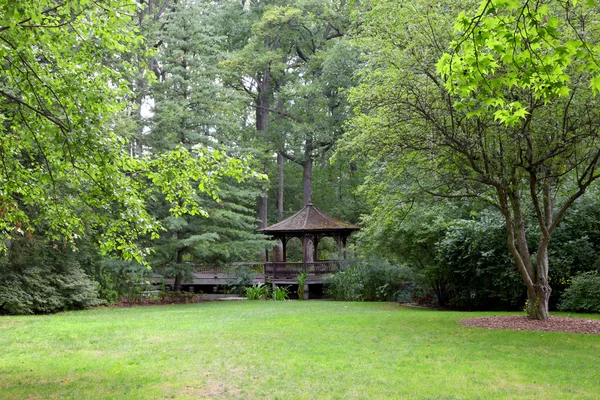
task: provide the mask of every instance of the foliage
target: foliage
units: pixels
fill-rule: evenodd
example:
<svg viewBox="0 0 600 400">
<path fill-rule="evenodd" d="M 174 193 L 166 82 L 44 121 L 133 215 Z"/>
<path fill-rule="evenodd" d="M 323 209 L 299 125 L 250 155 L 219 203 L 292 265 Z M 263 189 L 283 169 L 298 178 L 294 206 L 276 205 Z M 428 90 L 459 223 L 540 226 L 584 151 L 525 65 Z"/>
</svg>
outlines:
<svg viewBox="0 0 600 400">
<path fill-rule="evenodd" d="M 334 168 L 326 163 L 344 130 L 344 122 L 350 114 L 346 89 L 355 84 L 354 73 L 359 61 L 359 51 L 346 38 L 349 22 L 349 4 L 344 1 L 325 2 L 312 0 L 292 1 L 269 0 L 259 2 L 233 3 L 226 20 L 223 24 L 235 50 L 221 65 L 230 72 L 227 82 L 246 96 L 248 106 L 255 111 L 256 131 L 247 133 L 253 142 L 252 151 L 263 160 L 264 171 L 281 179 L 279 186 L 270 186 L 269 198 L 277 201 L 269 216 L 270 220 L 279 220 L 312 200 L 313 184 L 327 200 L 336 195 L 341 200 L 339 204 L 328 201 L 330 205 L 347 213 L 358 208 L 348 185 L 356 174 L 349 162 Z M 317 180 L 317 176 L 332 175 L 337 185 Z M 273 164 L 273 154 L 278 156 L 278 169 Z M 288 180 L 299 183 L 289 185 Z M 313 163 L 316 173 L 313 179 Z"/>
<path fill-rule="evenodd" d="M 83 270 L 74 253 L 70 250 L 54 248 L 37 237 L 33 239 L 18 239 L 11 241 L 8 251 L 0 257 L 0 314 L 20 314 L 49 313 L 72 309 L 81 309 L 104 304 L 103 300 L 99 299 L 96 286 Z"/>
<path fill-rule="evenodd" d="M 288 299 L 289 293 L 289 286 L 276 286 L 274 291 L 272 291 L 272 299 L 278 301 L 282 301 Z"/>
<path fill-rule="evenodd" d="M 221 155 L 236 155 L 231 160 L 243 159 L 241 166 L 252 162 L 242 155 L 249 154 L 240 133 L 245 122 L 242 111 L 244 105 L 235 91 L 223 85 L 218 63 L 225 57 L 226 37 L 219 32 L 218 17 L 223 5 L 207 1 L 183 1 L 170 5 L 146 31 L 157 45 L 153 58 L 155 80 L 149 83 L 147 96 L 152 100 L 149 115 L 141 121 L 142 127 L 134 138 L 141 148 L 136 150 L 138 159 L 148 152 L 154 158 L 163 158 L 179 148 L 183 152 L 209 148 Z M 148 207 L 151 214 L 160 221 L 167 233 L 158 240 L 147 244 L 154 252 L 148 258 L 150 265 L 164 276 L 175 276 L 175 290 L 179 290 L 183 277 L 192 273 L 197 264 L 214 265 L 254 258 L 269 243 L 265 236 L 255 233 L 254 201 L 259 192 L 259 179 L 245 181 L 243 185 L 236 173 L 207 181 L 205 177 L 216 178 L 219 168 L 211 165 L 204 175 L 181 174 L 179 170 L 173 170 L 173 176 L 158 172 L 154 177 L 161 177 L 166 187 L 152 193 L 153 200 Z M 180 193 L 191 193 L 189 198 L 199 207 L 191 213 Z M 190 187 L 199 187 L 203 190 L 189 191 Z M 154 179 L 151 186 L 160 188 Z"/>
<path fill-rule="evenodd" d="M 522 302 L 526 292 L 521 284 L 521 278 L 516 269 L 512 268 L 512 259 L 506 251 L 504 242 L 505 232 L 504 221 L 497 212 L 484 212 L 476 218 L 465 220 L 453 220 L 447 226 L 445 235 L 436 248 L 439 274 L 443 276 L 448 282 L 447 304 L 454 308 L 471 310 L 510 309 L 518 309 Z"/>
<path fill-rule="evenodd" d="M 581 274 L 574 277 L 570 280 L 570 284 L 561 297 L 559 305 L 559 309 L 565 311 L 588 312 L 593 312 L 600 313 L 600 274 L 596 271 Z"/>
<path fill-rule="evenodd" d="M 451 92 L 460 94 L 461 100 L 456 102 L 454 106 L 469 110 L 469 116 L 476 116 L 494 109 L 494 118 L 507 125 L 512 125 L 526 118 L 540 103 L 548 103 L 560 97 L 573 97 L 573 91 L 591 89 L 594 95 L 600 93 L 600 48 L 597 44 L 599 31 L 596 25 L 598 10 L 594 1 L 568 2 L 553 0 L 537 3 L 526 1 L 501 1 L 483 0 L 476 12 L 460 12 L 454 29 L 458 34 L 458 39 L 451 44 L 454 53 L 441 56 L 438 65 L 438 70 L 444 78 L 446 86 Z M 519 96 L 514 95 L 520 91 L 531 94 L 538 102 L 528 104 L 520 102 Z M 577 81 L 585 82 L 589 87 L 572 86 Z"/>
<path fill-rule="evenodd" d="M 119 306 L 126 306 L 151 305 L 179 304 L 188 304 L 201 302 L 203 299 L 201 294 L 195 294 L 190 292 L 156 291 L 144 291 L 133 297 L 126 296 L 120 299 Z"/>
<path fill-rule="evenodd" d="M 129 78 L 133 75 L 131 58 L 141 57 L 142 41 L 133 24 L 136 2 L 111 0 L 101 3 L 77 0 L 66 2 L 45 0 L 37 3 L 0 2 L 3 19 L 0 38 L 4 44 L 0 56 L 4 66 L 1 71 L 0 148 L 4 167 L 0 172 L 0 250 L 6 250 L 6 242 L 13 235 L 31 236 L 36 230 L 45 234 L 49 240 L 74 247 L 77 239 L 92 231 L 98 231 L 98 241 L 104 253 L 113 252 L 124 258 L 142 262 L 148 250 L 138 247 L 139 238 L 148 236 L 157 237 L 162 225 L 146 210 L 147 201 L 154 190 L 161 190 L 174 215 L 204 213 L 196 198 L 203 192 L 215 198 L 214 184 L 224 175 L 240 179 L 252 175 L 245 162 L 229 157 L 214 149 L 174 146 L 160 155 L 135 158 L 122 151 L 127 142 L 117 121 L 128 111 L 126 101 L 131 99 Z"/>
<path fill-rule="evenodd" d="M 578 59 L 579 50 L 586 51 L 580 40 L 592 46 L 597 39 L 597 32 L 586 28 L 597 16 L 598 11 L 585 5 L 564 9 L 570 2 L 484 1 L 478 12 L 471 12 L 470 4 L 465 4 L 466 12 L 458 16 L 454 43 L 446 43 L 457 8 L 454 1 L 449 0 L 432 5 L 421 0 L 407 5 L 371 0 L 360 17 L 369 19 L 370 25 L 359 33 L 359 41 L 372 60 L 362 72 L 362 84 L 352 92 L 357 113 L 353 121 L 348 148 L 362 148 L 370 156 L 373 177 L 383 169 L 384 184 L 395 189 L 397 183 L 390 178 L 405 174 L 422 193 L 454 199 L 460 198 L 491 205 L 500 210 L 505 220 L 507 247 L 522 278 L 531 304 L 538 306 L 527 310 L 532 318 L 547 319 L 551 288 L 549 282 L 549 249 L 552 235 L 572 204 L 600 177 L 597 169 L 600 156 L 598 115 L 595 106 L 594 71 L 588 71 Z M 536 235 L 528 234 L 526 220 L 529 213 L 535 215 Z M 574 53 L 572 40 L 580 44 Z M 585 37 L 576 37 L 582 31 L 588 32 Z M 555 68 L 555 61 L 565 63 Z M 595 47 L 590 53 L 594 59 Z"/>
<path fill-rule="evenodd" d="M 308 276 L 307 272 L 301 272 L 296 276 L 296 280 L 298 287 L 297 291 L 298 299 L 300 300 L 304 300 L 304 287 Z"/>
<path fill-rule="evenodd" d="M 264 284 L 257 284 L 250 287 L 246 287 L 246 296 L 249 300 L 253 300 L 268 299 L 270 295 L 271 291 L 268 285 Z"/>
<path fill-rule="evenodd" d="M 134 3 L 110 0 L 101 5 L 86 1 L 64 2 L 46 0 L 39 2 L 0 1 L 1 14 L 3 19 L 0 37 L 3 43 L 0 58 L 4 66 L 1 71 L 0 108 L 0 151 L 4 165 L 0 174 L 0 231 L 2 235 L 0 250 L 5 249 L 5 241 L 12 232 L 27 236 L 40 227 L 49 239 L 61 243 L 72 242 L 89 227 L 102 227 L 105 233 L 104 248 L 130 254 L 124 246 L 130 237 L 157 229 L 139 203 L 139 195 L 122 169 L 121 139 L 115 135 L 110 126 L 112 116 L 123 107 L 128 83 L 121 78 L 119 72 L 102 62 L 105 56 L 135 49 L 141 40 L 134 32 L 130 16 L 135 11 Z"/>
<path fill-rule="evenodd" d="M 228 290 L 239 295 L 246 295 L 246 288 L 253 282 L 256 277 L 256 271 L 250 268 L 244 267 L 241 268 L 237 267 L 231 267 L 227 269 L 227 273 L 231 276 L 232 275 L 236 277 L 227 283 Z"/>
<path fill-rule="evenodd" d="M 362 251 L 372 257 L 378 256 L 391 261 L 403 263 L 421 274 L 416 280 L 416 300 L 426 301 L 428 292 L 433 291 L 437 305 L 459 309 L 518 309 L 522 305 L 524 293 L 517 270 L 511 267 L 512 262 L 505 248 L 505 230 L 504 221 L 495 209 L 467 202 L 458 203 L 443 200 L 423 201 L 417 196 L 411 199 L 411 191 L 378 194 L 371 192 L 371 200 L 376 202 L 372 213 L 364 218 L 366 227 L 359 233 L 359 241 Z M 549 272 L 553 290 L 550 306 L 554 309 L 571 276 L 587 271 L 600 270 L 600 239 L 598 227 L 600 223 L 600 207 L 597 189 L 593 189 L 576 202 L 553 236 L 554 245 L 549 255 L 552 267 Z M 534 223 L 529 217 L 526 221 L 528 234 L 534 238 L 537 234 Z"/>
<path fill-rule="evenodd" d="M 383 261 L 367 261 L 352 262 L 346 269 L 334 274 L 327 279 L 327 293 L 333 300 L 348 301 L 390 301 L 410 299 L 414 274 L 409 268 L 401 264 L 395 264 Z"/>
<path fill-rule="evenodd" d="M 88 272 L 98 283 L 98 288 L 99 296 L 104 299 L 109 303 L 115 303 L 119 302 L 124 298 L 134 300 L 140 298 L 142 293 L 155 288 L 152 283 L 152 272 L 147 269 L 144 265 L 134 262 L 118 260 L 107 258 L 99 262 L 93 269 L 87 268 Z"/>
<path fill-rule="evenodd" d="M 569 284 L 571 277 L 590 271 L 600 271 L 600 213 L 600 196 L 596 187 L 572 205 L 574 206 L 571 211 L 565 218 L 553 236 L 554 245 L 550 254 L 550 258 L 553 268 L 549 271 L 554 293 L 552 304 L 555 306 L 560 296 Z"/>
</svg>

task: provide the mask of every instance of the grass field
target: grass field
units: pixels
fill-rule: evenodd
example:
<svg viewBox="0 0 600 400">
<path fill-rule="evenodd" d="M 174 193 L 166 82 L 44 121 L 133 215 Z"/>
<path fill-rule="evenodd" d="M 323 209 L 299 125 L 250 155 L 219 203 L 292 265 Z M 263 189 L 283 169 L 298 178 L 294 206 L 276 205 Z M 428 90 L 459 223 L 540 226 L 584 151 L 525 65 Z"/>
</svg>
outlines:
<svg viewBox="0 0 600 400">
<path fill-rule="evenodd" d="M 491 330 L 465 327 L 458 322 L 463 317 L 491 315 L 487 313 L 462 313 L 409 309 L 394 304 L 328 302 L 324 301 L 288 302 L 241 301 L 118 309 L 99 309 L 44 316 L 0 317 L 0 399 L 184 398 L 297 399 L 349 398 L 466 399 L 512 398 L 517 399 L 593 399 L 600 397 L 600 336 L 594 335 Z"/>
</svg>

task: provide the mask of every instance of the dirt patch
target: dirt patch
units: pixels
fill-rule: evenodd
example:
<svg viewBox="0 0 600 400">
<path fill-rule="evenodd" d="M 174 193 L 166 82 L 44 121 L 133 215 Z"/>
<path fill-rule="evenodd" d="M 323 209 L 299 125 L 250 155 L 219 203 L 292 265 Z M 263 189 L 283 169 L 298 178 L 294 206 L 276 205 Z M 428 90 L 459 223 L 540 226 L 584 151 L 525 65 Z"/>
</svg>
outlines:
<svg viewBox="0 0 600 400">
<path fill-rule="evenodd" d="M 529 319 L 525 316 L 494 316 L 488 317 L 469 318 L 461 320 L 462 325 L 492 329 L 525 330 L 551 332 L 584 333 L 582 334 L 600 334 L 600 320 L 592 319 L 551 316 L 549 320 L 543 321 Z"/>
<path fill-rule="evenodd" d="M 186 398 L 212 398 L 226 396 L 232 396 L 238 394 L 240 390 L 230 388 L 223 384 L 210 384 L 202 387 L 198 386 L 187 386 L 183 388 L 179 391 L 178 396 Z"/>
</svg>

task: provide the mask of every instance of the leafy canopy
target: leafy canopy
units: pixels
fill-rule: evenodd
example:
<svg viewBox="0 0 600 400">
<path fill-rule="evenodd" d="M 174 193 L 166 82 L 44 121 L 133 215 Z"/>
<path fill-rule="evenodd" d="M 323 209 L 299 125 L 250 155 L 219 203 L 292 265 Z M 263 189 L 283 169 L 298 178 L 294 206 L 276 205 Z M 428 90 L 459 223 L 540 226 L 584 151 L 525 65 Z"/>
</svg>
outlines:
<svg viewBox="0 0 600 400">
<path fill-rule="evenodd" d="M 142 235 L 158 235 L 161 226 L 146 210 L 149 181 L 163 190 L 174 214 L 202 213 L 196 195 L 203 192 L 216 196 L 215 184 L 224 174 L 240 180 L 252 174 L 244 162 L 230 158 L 220 152 L 197 148 L 186 150 L 179 147 L 158 157 L 134 159 L 123 151 L 127 141 L 116 133 L 115 117 L 126 109 L 131 94 L 126 76 L 133 68 L 126 60 L 140 48 L 143 40 L 136 31 L 133 21 L 137 5 L 135 1 L 107 0 L 100 3 L 88 0 L 20 2 L 0 0 L 0 59 L 3 65 L 0 74 L 0 250 L 5 250 L 12 235 L 32 236 L 35 230 L 44 231 L 48 239 L 65 247 L 92 229 L 99 235 L 102 251 L 120 253 L 124 258 L 141 260 L 145 253 L 134 242 Z"/>
<path fill-rule="evenodd" d="M 475 13 L 461 12 L 454 27 L 458 38 L 450 45 L 455 52 L 443 54 L 437 65 L 438 72 L 444 77 L 447 89 L 461 98 L 454 104 L 458 109 L 469 110 L 469 116 L 481 115 L 487 110 L 493 110 L 496 119 L 508 125 L 514 124 L 532 111 L 514 97 L 514 91 L 527 90 L 537 99 L 547 102 L 570 95 L 573 72 L 589 74 L 589 85 L 595 95 L 600 92 L 600 66 L 599 61 L 600 49 L 596 2 L 591 0 L 585 2 L 557 0 L 542 2 L 511 0 L 487 0 L 482 2 Z"/>
</svg>

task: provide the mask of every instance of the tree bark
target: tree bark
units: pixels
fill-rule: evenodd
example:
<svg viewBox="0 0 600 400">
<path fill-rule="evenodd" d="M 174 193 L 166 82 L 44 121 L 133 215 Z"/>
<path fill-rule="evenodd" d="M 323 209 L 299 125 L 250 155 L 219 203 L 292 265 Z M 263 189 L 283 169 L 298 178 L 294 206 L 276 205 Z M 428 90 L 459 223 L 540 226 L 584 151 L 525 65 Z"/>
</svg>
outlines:
<svg viewBox="0 0 600 400">
<path fill-rule="evenodd" d="M 305 153 L 304 160 L 302 164 L 303 168 L 303 202 L 304 206 L 312 203 L 312 196 L 313 160 L 312 156 L 313 148 L 313 143 L 312 139 L 307 139 L 305 146 Z"/>
<path fill-rule="evenodd" d="M 176 293 L 181 291 L 181 285 L 183 276 L 182 272 L 178 270 L 175 276 L 173 289 Z M 178 266 L 177 268 L 179 269 L 181 264 L 183 263 L 183 259 L 184 251 L 186 251 L 182 248 L 177 251 L 177 255 L 176 262 Z M 183 237 L 183 233 L 179 231 L 178 233 L 177 231 L 177 239 L 182 241 Z"/>
<path fill-rule="evenodd" d="M 269 112 L 270 102 L 269 97 L 270 75 L 270 70 L 267 68 L 261 73 L 256 78 L 258 94 L 255 100 L 256 104 L 256 129 L 260 132 L 267 132 L 269 125 Z M 266 190 L 259 199 L 258 202 L 258 213 L 260 228 L 264 228 L 267 227 L 268 196 Z"/>
<path fill-rule="evenodd" d="M 269 97 L 270 71 L 267 67 L 263 72 L 258 74 L 256 80 L 258 93 L 255 99 L 256 109 L 256 130 L 260 132 L 266 132 L 268 130 L 269 122 L 269 112 L 270 102 Z M 266 189 L 258 200 L 258 211 L 259 227 L 260 229 L 268 227 L 268 195 Z M 267 249 L 261 256 L 263 261 L 267 261 Z M 265 173 L 268 167 L 264 165 Z"/>
<path fill-rule="evenodd" d="M 312 139 L 307 140 L 305 150 L 305 159 L 302 164 L 303 168 L 303 202 L 305 206 L 312 203 L 312 169 L 313 165 L 312 152 L 313 144 Z M 314 262 L 314 245 L 310 239 L 311 244 L 306 244 L 305 253 L 304 251 L 305 262 L 308 263 Z"/>
<path fill-rule="evenodd" d="M 538 249 L 535 267 L 533 264 L 530 250 L 527 243 L 525 225 L 520 202 L 519 194 L 511 192 L 504 188 L 497 187 L 500 209 L 505 218 L 508 248 L 527 288 L 527 297 L 526 310 L 529 319 L 546 320 L 550 317 L 548 312 L 551 290 L 548 279 L 548 254 L 549 236 L 542 234 Z"/>
<path fill-rule="evenodd" d="M 277 213 L 278 221 L 282 221 L 284 214 L 284 198 L 285 178 L 284 173 L 285 159 L 282 153 L 278 152 L 277 156 L 278 168 L 278 190 L 277 209 Z"/>
</svg>

